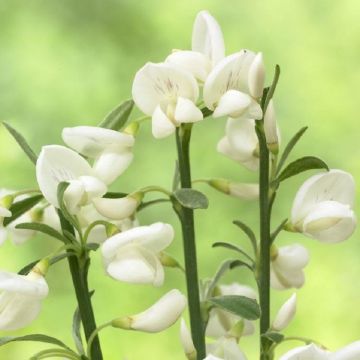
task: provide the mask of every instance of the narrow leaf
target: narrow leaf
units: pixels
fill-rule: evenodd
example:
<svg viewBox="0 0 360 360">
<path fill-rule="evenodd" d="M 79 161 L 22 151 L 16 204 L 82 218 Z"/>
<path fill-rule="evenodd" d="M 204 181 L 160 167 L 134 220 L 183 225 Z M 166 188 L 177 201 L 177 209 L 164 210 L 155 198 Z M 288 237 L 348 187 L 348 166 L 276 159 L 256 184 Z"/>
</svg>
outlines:
<svg viewBox="0 0 360 360">
<path fill-rule="evenodd" d="M 199 191 L 193 189 L 187 188 L 182 188 L 184 189 L 179 189 L 174 192 L 173 195 L 174 197 L 183 207 L 193 209 L 206 209 L 208 206 L 208 200 L 206 196 L 202 193 Z"/>
<path fill-rule="evenodd" d="M 3 225 L 6 226 L 18 218 L 32 208 L 43 199 L 43 195 L 36 195 L 31 197 L 30 197 L 23 199 L 25 200 L 18 201 L 13 203 L 9 210 L 10 210 L 12 214 L 10 217 L 4 218 Z"/>
<path fill-rule="evenodd" d="M 284 335 L 280 333 L 276 332 L 267 332 L 263 334 L 262 333 L 261 337 L 266 338 L 270 340 L 274 343 L 281 343 L 283 341 L 284 337 Z"/>
<path fill-rule="evenodd" d="M 28 157 L 33 163 L 34 164 L 36 164 L 37 160 L 37 156 L 36 154 L 31 148 L 23 136 L 11 126 L 5 122 L 3 122 L 4 126 L 13 137 Z"/>
<path fill-rule="evenodd" d="M 45 224 L 39 223 L 23 223 L 16 225 L 16 229 L 25 229 L 37 231 L 43 233 L 60 241 L 65 243 L 67 242 L 63 235 L 56 230 L 49 226 Z"/>
<path fill-rule="evenodd" d="M 12 336 L 0 338 L 0 346 L 5 345 L 11 342 L 24 341 L 30 341 L 48 343 L 64 348 L 68 350 L 72 351 L 70 348 L 61 341 L 53 337 L 47 335 L 39 334 L 32 334 L 30 335 L 20 336 L 16 337 L 16 336 L 12 337 Z"/>
<path fill-rule="evenodd" d="M 78 306 L 75 311 L 73 316 L 72 329 L 72 336 L 77 350 L 79 354 L 83 355 L 85 352 L 83 345 L 83 343 L 80 330 L 81 324 L 81 317 L 80 312 Z"/>
<path fill-rule="evenodd" d="M 127 196 L 128 195 L 127 193 L 119 192 L 108 192 L 102 197 L 107 198 L 111 198 L 113 199 L 118 198 L 122 198 Z"/>
<path fill-rule="evenodd" d="M 307 126 L 302 128 L 291 138 L 291 139 L 286 146 L 283 152 L 277 167 L 277 174 L 279 174 L 287 159 L 293 149 L 297 143 L 306 131 L 307 131 L 308 127 Z"/>
<path fill-rule="evenodd" d="M 237 226 L 246 234 L 250 241 L 254 250 L 255 254 L 257 253 L 257 242 L 256 237 L 254 233 L 250 227 L 244 223 L 238 220 L 234 220 L 233 223 L 233 224 Z"/>
<path fill-rule="evenodd" d="M 255 261 L 247 254 L 245 250 L 238 246 L 230 243 L 224 242 L 215 242 L 217 243 L 213 243 L 212 247 L 223 247 L 237 252 L 243 255 L 253 263 L 255 263 Z"/>
<path fill-rule="evenodd" d="M 271 243 L 273 243 L 278 235 L 283 229 L 285 224 L 287 223 L 288 219 L 284 219 L 276 229 L 272 232 L 271 237 Z"/>
<path fill-rule="evenodd" d="M 279 183 L 290 177 L 291 177 L 308 170 L 319 169 L 324 169 L 329 170 L 329 169 L 326 163 L 320 159 L 316 157 L 311 156 L 307 156 L 296 160 L 288 165 L 280 174 L 274 182 Z"/>
<path fill-rule="evenodd" d="M 124 126 L 128 119 L 130 115 L 133 108 L 134 104 L 133 100 L 126 100 L 111 111 L 99 125 L 99 127 L 107 128 L 110 129 L 115 130 L 119 130 Z"/>
<path fill-rule="evenodd" d="M 215 297 L 208 300 L 209 302 L 222 309 L 248 320 L 257 320 L 260 316 L 260 309 L 259 305 L 256 300 L 244 296 L 234 295 L 228 295 L 226 296 Z"/>
</svg>

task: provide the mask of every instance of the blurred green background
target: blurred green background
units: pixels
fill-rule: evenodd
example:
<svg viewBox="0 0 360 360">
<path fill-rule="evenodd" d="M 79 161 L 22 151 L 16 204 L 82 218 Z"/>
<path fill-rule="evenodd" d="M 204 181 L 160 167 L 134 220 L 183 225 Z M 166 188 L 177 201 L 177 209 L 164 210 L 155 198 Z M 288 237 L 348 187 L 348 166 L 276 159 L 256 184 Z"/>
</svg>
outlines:
<svg viewBox="0 0 360 360">
<path fill-rule="evenodd" d="M 302 126 L 309 125 L 310 129 L 293 155 L 316 155 L 326 159 L 331 168 L 341 168 L 353 174 L 360 181 L 359 113 L 360 51 L 360 2 L 356 0 L 333 1 L 325 0 L 182 1 L 50 0 L 2 0 L 0 4 L 0 119 L 8 121 L 23 133 L 37 152 L 43 144 L 61 143 L 60 133 L 64 126 L 95 125 L 117 104 L 131 95 L 131 84 L 135 72 L 147 61 L 159 62 L 174 48 L 189 49 L 193 19 L 199 10 L 209 9 L 223 27 L 227 54 L 246 48 L 264 52 L 269 82 L 276 62 L 281 65 L 282 73 L 276 96 L 277 111 L 284 143 Z M 358 231 L 349 241 L 335 245 L 325 245 L 298 235 L 281 234 L 278 244 L 301 242 L 311 251 L 311 261 L 306 270 L 306 286 L 298 292 L 298 313 L 285 334 L 315 338 L 333 350 L 360 338 L 360 241 Z M 200 275 L 206 277 L 212 275 L 220 261 L 230 255 L 226 250 L 210 249 L 213 242 L 223 240 L 246 243 L 231 221 L 238 218 L 256 227 L 258 223 L 257 205 L 226 197 L 201 185 L 199 189 L 205 191 L 210 199 L 210 209 L 196 213 Z M 116 282 L 106 276 L 97 253 L 91 271 L 91 287 L 97 290 L 93 298 L 99 325 L 115 317 L 142 311 L 169 289 L 176 287 L 184 290 L 184 278 L 176 271 L 167 270 L 165 287 L 158 289 L 146 286 L 132 286 Z M 121 191 L 130 191 L 146 185 L 155 184 L 170 188 L 175 157 L 174 139 L 153 140 L 148 126 L 143 126 L 135 147 L 135 162 L 112 188 Z M 145 359 L 183 359 L 177 325 L 160 334 L 152 335 L 107 329 L 100 335 L 106 359 L 136 360 Z M 46 300 L 40 317 L 28 328 L 15 334 L 44 333 L 58 337 L 71 345 L 71 319 L 75 304 L 66 263 L 53 266 L 48 276 L 51 292 Z M 240 181 L 256 181 L 256 175 L 237 165 L 216 152 L 216 142 L 223 136 L 225 119 L 208 119 L 195 127 L 192 148 L 193 177 L 225 177 Z M 1 187 L 20 189 L 35 185 L 34 167 L 2 127 L 0 133 Z M 15 271 L 27 263 L 53 250 L 56 245 L 51 239 L 38 237 L 17 248 L 8 241 L 0 250 L 0 268 Z M 174 224 L 178 235 L 168 251 L 182 259 L 181 238 L 176 218 L 165 204 L 140 213 L 140 222 L 146 224 L 160 220 Z M 274 226 L 288 216 L 296 189 L 311 173 L 284 183 L 274 211 Z M 0 359 L 23 360 L 45 346 L 32 343 L 17 343 L 0 348 Z M 249 360 L 256 360 L 258 340 L 255 336 L 241 341 Z M 255 286 L 245 270 L 237 270 L 223 279 L 228 283 L 235 280 Z M 292 291 L 273 292 L 272 308 L 273 314 Z M 281 345 L 279 354 L 285 351 L 288 345 Z"/>
</svg>

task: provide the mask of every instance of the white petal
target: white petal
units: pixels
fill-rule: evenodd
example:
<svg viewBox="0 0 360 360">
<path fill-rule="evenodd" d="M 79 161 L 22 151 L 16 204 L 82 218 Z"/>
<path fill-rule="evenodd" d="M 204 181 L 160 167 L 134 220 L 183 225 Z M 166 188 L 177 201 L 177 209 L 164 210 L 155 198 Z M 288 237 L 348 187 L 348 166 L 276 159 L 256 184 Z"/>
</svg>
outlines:
<svg viewBox="0 0 360 360">
<path fill-rule="evenodd" d="M 21 245 L 28 240 L 33 237 L 36 233 L 37 232 L 33 230 L 21 229 L 16 229 L 17 224 L 26 223 L 32 222 L 32 219 L 29 213 L 30 212 L 27 212 L 15 220 L 7 226 L 8 230 L 11 235 L 11 239 L 14 245 Z"/>
<path fill-rule="evenodd" d="M 186 355 L 191 355 L 196 353 L 196 352 L 190 332 L 186 324 L 184 319 L 182 317 L 181 321 L 180 330 L 180 340 L 183 348 Z"/>
<path fill-rule="evenodd" d="M 248 76 L 249 68 L 255 56 L 255 54 L 249 51 L 243 50 L 225 58 L 216 65 L 209 75 L 204 85 L 204 102 L 209 109 L 214 110 L 221 97 L 229 90 L 237 90 L 249 94 L 248 81 Z"/>
<path fill-rule="evenodd" d="M 249 86 L 250 94 L 255 98 L 260 98 L 262 95 L 264 86 L 265 78 L 265 66 L 264 66 L 262 53 L 260 51 L 255 57 L 250 67 L 249 72 Z"/>
<path fill-rule="evenodd" d="M 246 358 L 242 351 L 240 349 L 235 339 L 233 338 L 222 337 L 217 341 L 214 343 L 208 345 L 207 347 L 209 352 L 214 355 L 219 356 L 222 358 L 220 359 L 229 360 L 246 360 Z"/>
<path fill-rule="evenodd" d="M 93 176 L 80 176 L 79 179 L 83 185 L 88 199 L 88 203 L 89 203 L 91 199 L 101 197 L 107 192 L 107 188 L 105 184 L 100 180 L 97 178 Z"/>
<path fill-rule="evenodd" d="M 153 136 L 157 139 L 160 139 L 168 136 L 174 133 L 176 128 L 174 124 L 166 115 L 163 111 L 160 106 L 157 106 L 152 116 L 152 132 Z"/>
<path fill-rule="evenodd" d="M 135 76 L 132 89 L 133 98 L 137 106 L 147 115 L 152 115 L 158 105 L 169 104 L 167 103 L 175 102 L 179 96 L 195 101 L 197 100 L 199 93 L 198 85 L 195 78 L 188 72 L 168 63 L 161 63 L 157 64 L 153 63 L 147 63 L 144 67 L 139 70 Z"/>
<path fill-rule="evenodd" d="M 275 265 L 285 271 L 288 270 L 297 270 L 302 269 L 308 264 L 309 260 L 309 253 L 307 249 L 303 246 L 299 244 L 291 244 L 293 245 L 284 246 L 279 248 L 277 257 L 274 261 Z"/>
<path fill-rule="evenodd" d="M 189 72 L 198 80 L 204 83 L 210 71 L 212 66 L 209 58 L 203 54 L 199 52 L 193 51 L 175 51 L 167 57 L 165 62 L 170 63 L 179 67 Z"/>
<path fill-rule="evenodd" d="M 222 59 L 225 55 L 225 49 L 222 31 L 219 25 L 213 16 L 207 11 L 200 11 L 195 20 L 193 28 L 192 41 L 192 50 L 200 52 L 207 56 L 211 61 L 213 66 Z"/>
<path fill-rule="evenodd" d="M 175 120 L 178 124 L 185 123 L 191 123 L 199 121 L 203 119 L 203 115 L 200 109 L 190 100 L 180 97 L 179 96 L 175 109 Z"/>
<path fill-rule="evenodd" d="M 330 357 L 331 360 L 356 360 L 360 359 L 360 341 L 356 341 L 348 345 L 332 354 Z"/>
<path fill-rule="evenodd" d="M 0 295 L 0 330 L 7 331 L 11 331 L 20 329 L 28 325 L 39 315 L 41 308 L 41 303 L 39 299 L 26 296 L 16 293 L 11 293 L 5 292 Z"/>
<path fill-rule="evenodd" d="M 272 328 L 276 331 L 281 331 L 285 329 L 287 327 L 294 317 L 296 312 L 296 303 L 297 301 L 296 294 L 293 294 L 281 307 L 278 312 L 272 325 Z"/>
<path fill-rule="evenodd" d="M 116 180 L 130 165 L 134 157 L 132 151 L 120 152 L 120 153 L 109 151 L 104 151 L 96 160 L 93 165 L 93 169 L 97 177 L 102 180 L 106 184 L 110 184 Z"/>
<path fill-rule="evenodd" d="M 250 96 L 242 92 L 235 90 L 229 90 L 220 98 L 217 106 L 213 114 L 214 117 L 231 116 L 229 117 L 235 118 L 240 116 L 245 113 L 250 105 L 252 100 Z"/>
<path fill-rule="evenodd" d="M 173 241 L 174 235 L 174 230 L 172 226 L 168 224 L 158 222 L 148 226 L 141 226 L 133 228 L 115 235 L 108 239 L 102 246 L 102 253 L 105 258 L 111 258 L 117 252 L 119 248 L 131 243 L 136 244 L 149 250 L 155 253 L 162 251 Z"/>
<path fill-rule="evenodd" d="M 303 221 L 303 230 L 304 234 L 324 242 L 333 243 L 343 241 L 347 239 L 352 235 L 356 228 L 357 223 L 355 214 L 348 205 L 345 205 L 335 201 L 324 201 L 316 205 L 315 205 Z"/>
<path fill-rule="evenodd" d="M 48 202 L 58 208 L 57 192 L 57 188 L 60 182 L 67 181 L 67 182 L 76 179 L 80 176 L 91 175 L 93 174 L 92 169 L 85 159 L 74 151 L 62 146 L 55 145 L 43 146 L 36 165 L 36 174 L 38 183 L 41 191 Z"/>
<path fill-rule="evenodd" d="M 218 357 L 214 356 L 210 354 L 211 355 L 209 355 L 203 360 L 225 360 Z"/>
<path fill-rule="evenodd" d="M 236 183 L 229 183 L 230 195 L 237 197 L 241 199 L 250 200 L 257 200 L 259 197 L 259 185 L 257 184 Z"/>
<path fill-rule="evenodd" d="M 111 149 L 114 151 L 120 151 L 124 149 L 131 148 L 134 144 L 134 136 L 109 129 L 97 127 L 87 126 L 77 126 L 79 127 L 65 128 L 63 129 L 62 134 L 63 141 L 70 147 L 82 155 L 93 158 L 97 157 L 105 150 Z"/>
<path fill-rule="evenodd" d="M 293 288 L 300 288 L 304 285 L 305 281 L 305 277 L 303 271 L 301 270 L 281 272 L 281 270 L 274 266 L 271 269 L 271 287 L 277 290 L 283 290 Z"/>
<path fill-rule="evenodd" d="M 162 286 L 164 279 L 164 270 L 158 258 L 152 253 L 143 248 L 134 246 L 128 246 L 118 252 L 115 259 L 107 265 L 107 271 L 109 275 L 118 280 L 135 284 L 151 284 L 155 286 Z"/>
<path fill-rule="evenodd" d="M 282 356 L 281 356 L 279 360 L 329 360 L 329 353 L 326 351 L 313 344 L 312 344 L 304 346 L 298 347 L 288 352 Z"/>
<path fill-rule="evenodd" d="M 279 143 L 278 134 L 278 129 L 276 119 L 275 110 L 272 98 L 268 105 L 264 118 L 264 128 L 266 139 L 267 144 L 277 144 Z"/>
<path fill-rule="evenodd" d="M 306 181 L 304 183 L 297 192 L 293 205 L 291 215 L 291 220 L 293 224 L 295 224 L 302 220 L 307 215 L 314 205 L 323 201 L 336 201 L 346 205 L 350 205 L 351 209 L 353 207 L 355 196 L 355 183 L 352 175 L 344 171 L 332 169 L 328 172 L 313 176 Z"/>
<path fill-rule="evenodd" d="M 79 211 L 83 198 L 86 197 L 85 190 L 83 183 L 79 180 L 73 180 L 69 182 L 69 185 L 65 191 L 64 196 L 64 200 L 66 207 L 70 214 L 75 214 Z"/>
<path fill-rule="evenodd" d="M 5 228 L 1 228 L 0 226 L 0 245 L 2 245 L 7 238 L 7 230 Z"/>
<path fill-rule="evenodd" d="M 251 288 L 251 287 L 234 282 L 235 283 L 233 283 L 229 285 L 222 285 L 220 286 L 220 290 L 222 295 L 236 295 L 245 296 L 252 299 L 256 299 L 257 295 L 253 288 Z"/>
<path fill-rule="evenodd" d="M 181 315 L 187 305 L 186 297 L 177 290 L 173 289 L 157 301 L 155 304 L 145 311 L 132 317 L 132 329 L 137 330 L 153 333 L 162 331 L 173 325 Z"/>
<path fill-rule="evenodd" d="M 129 217 L 133 215 L 139 205 L 138 201 L 130 196 L 120 198 L 99 198 L 93 199 L 93 203 L 97 211 L 102 215 L 110 219 L 117 220 L 121 220 Z"/>
<path fill-rule="evenodd" d="M 2 206 L 0 206 L 0 217 L 2 218 L 7 217 L 11 217 L 12 214 L 11 211 L 8 211 L 10 210 Z"/>
</svg>

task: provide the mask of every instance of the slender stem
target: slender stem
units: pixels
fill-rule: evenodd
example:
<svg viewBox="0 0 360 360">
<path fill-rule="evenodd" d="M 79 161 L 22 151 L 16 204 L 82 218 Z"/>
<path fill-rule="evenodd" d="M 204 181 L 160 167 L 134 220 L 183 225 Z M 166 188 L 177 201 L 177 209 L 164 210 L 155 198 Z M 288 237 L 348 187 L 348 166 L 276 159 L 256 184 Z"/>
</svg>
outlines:
<svg viewBox="0 0 360 360">
<path fill-rule="evenodd" d="M 111 326 L 112 322 L 108 322 L 101 325 L 93 331 L 91 335 L 88 340 L 87 350 L 87 354 L 90 360 L 92 359 L 91 352 L 91 347 L 94 340 L 98 335 L 100 331 L 107 327 Z"/>
<path fill-rule="evenodd" d="M 87 254 L 84 258 L 72 256 L 68 258 L 69 267 L 71 274 L 80 314 L 85 336 L 87 341 L 88 342 L 93 331 L 97 328 L 89 291 L 87 279 L 89 263 L 90 261 Z M 99 338 L 96 336 L 92 343 L 91 350 L 92 360 L 102 360 L 103 358 L 100 345 Z M 74 229 L 64 217 L 61 212 L 59 212 L 61 225 L 62 229 L 68 231 L 74 235 Z M 73 251 L 68 249 L 68 253 Z"/>
<path fill-rule="evenodd" d="M 206 357 L 205 340 L 205 325 L 202 319 L 201 312 L 198 274 L 197 267 L 196 245 L 195 240 L 194 213 L 192 209 L 186 208 L 179 206 L 176 210 L 180 220 L 182 228 L 185 266 L 188 300 L 192 338 L 197 352 L 197 359 L 201 360 Z M 190 151 L 191 125 L 182 125 L 176 132 L 177 146 L 181 188 L 191 188 L 191 179 L 190 156 L 189 149 Z"/>
<path fill-rule="evenodd" d="M 270 326 L 270 248 L 271 244 L 270 223 L 269 184 L 269 153 L 266 142 L 262 121 L 257 121 L 256 130 L 259 139 L 260 165 L 259 185 L 260 187 L 260 236 L 259 281 L 259 292 L 261 312 L 260 323 L 260 334 L 263 334 L 267 332 Z M 261 354 L 260 359 L 265 360 L 269 359 L 268 351 L 269 349 L 269 341 L 265 337 L 261 337 Z"/>
</svg>

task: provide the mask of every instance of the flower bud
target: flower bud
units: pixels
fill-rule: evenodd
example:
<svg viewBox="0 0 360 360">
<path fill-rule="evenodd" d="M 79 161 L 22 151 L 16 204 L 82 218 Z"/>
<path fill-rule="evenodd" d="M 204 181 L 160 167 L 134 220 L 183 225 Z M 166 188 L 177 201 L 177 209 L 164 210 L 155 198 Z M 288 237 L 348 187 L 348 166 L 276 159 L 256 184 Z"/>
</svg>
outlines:
<svg viewBox="0 0 360 360">
<path fill-rule="evenodd" d="M 255 98 L 259 98 L 262 96 L 265 78 L 265 67 L 263 61 L 263 56 L 261 52 L 259 52 L 255 57 L 249 69 L 249 86 L 250 94 Z"/>
<path fill-rule="evenodd" d="M 229 329 L 228 336 L 231 337 L 232 337 L 238 340 L 239 341 L 242 336 L 244 332 L 245 327 L 245 323 L 243 319 L 240 319 L 237 323 L 236 322 L 230 330 Z"/>
<path fill-rule="evenodd" d="M 187 326 L 184 319 L 181 319 L 180 332 L 180 338 L 184 351 L 188 360 L 196 360 L 197 358 L 197 353 L 195 348 L 193 342 L 191 335 Z"/>
<path fill-rule="evenodd" d="M 271 151 L 274 155 L 278 154 L 279 148 L 279 137 L 276 119 L 275 111 L 274 107 L 273 100 L 271 99 L 266 110 L 266 112 L 264 118 L 264 128 L 266 140 L 269 151 Z"/>
<path fill-rule="evenodd" d="M 143 312 L 136 315 L 119 318 L 112 321 L 112 326 L 115 327 L 127 330 L 134 330 L 152 333 L 154 333 L 162 331 L 173 325 L 181 315 L 185 308 L 187 303 L 186 298 L 179 290 L 173 289 L 161 298 L 153 305 L 148 309 Z"/>
<path fill-rule="evenodd" d="M 208 184 L 219 191 L 220 191 L 231 196 L 246 200 L 253 200 L 258 199 L 259 193 L 259 188 L 258 184 L 236 183 L 230 181 L 225 179 L 212 179 L 208 181 Z"/>
<path fill-rule="evenodd" d="M 278 312 L 272 325 L 272 329 L 276 331 L 281 331 L 285 329 L 287 327 L 294 317 L 296 312 L 296 304 L 297 298 L 295 292 L 282 306 Z"/>
</svg>

